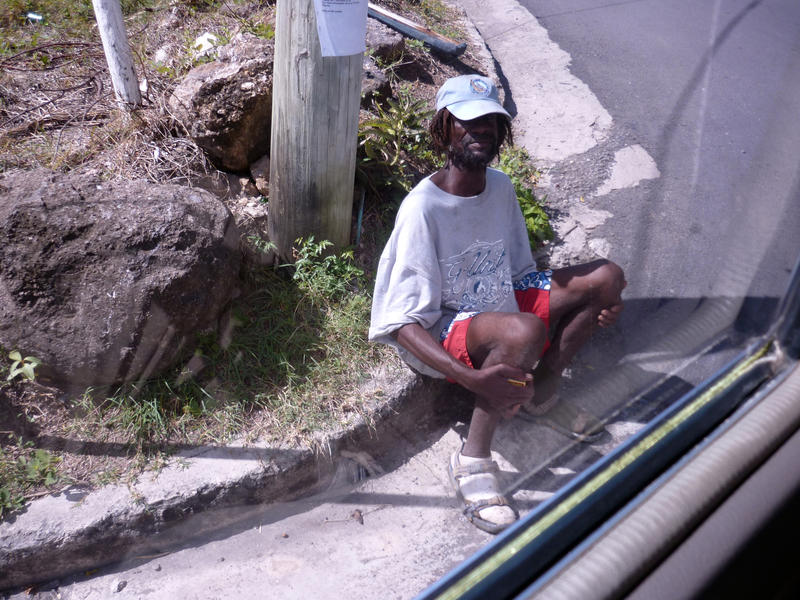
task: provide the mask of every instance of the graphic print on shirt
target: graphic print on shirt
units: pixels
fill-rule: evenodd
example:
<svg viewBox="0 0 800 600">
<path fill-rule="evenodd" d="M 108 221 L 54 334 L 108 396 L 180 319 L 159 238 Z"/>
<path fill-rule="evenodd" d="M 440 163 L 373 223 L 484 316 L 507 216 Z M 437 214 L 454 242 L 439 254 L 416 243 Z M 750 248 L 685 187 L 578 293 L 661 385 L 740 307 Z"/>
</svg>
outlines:
<svg viewBox="0 0 800 600">
<path fill-rule="evenodd" d="M 459 311 L 468 311 L 481 310 L 501 302 L 512 293 L 510 267 L 507 263 L 505 247 L 502 240 L 495 242 L 475 242 L 463 252 L 455 256 L 442 260 L 445 277 L 443 284 L 443 304 Z"/>
</svg>

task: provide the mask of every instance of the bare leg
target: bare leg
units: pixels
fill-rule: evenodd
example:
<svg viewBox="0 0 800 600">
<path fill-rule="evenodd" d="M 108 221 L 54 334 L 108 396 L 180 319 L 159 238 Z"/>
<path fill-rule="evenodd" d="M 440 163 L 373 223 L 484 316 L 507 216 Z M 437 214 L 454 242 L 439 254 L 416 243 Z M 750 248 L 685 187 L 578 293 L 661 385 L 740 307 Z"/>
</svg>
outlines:
<svg viewBox="0 0 800 600">
<path fill-rule="evenodd" d="M 479 467 L 491 459 L 491 444 L 498 422 L 502 417 L 500 409 L 502 394 L 491 397 L 477 396 L 467 437 L 461 452 L 451 456 L 451 470 L 458 490 L 464 499 L 468 516 L 477 526 L 485 528 L 485 522 L 501 529 L 513 523 L 518 515 L 505 500 L 496 503 L 503 495 L 496 477 L 490 468 Z M 536 315 L 516 313 L 482 313 L 472 319 L 467 334 L 467 348 L 474 365 L 478 368 L 487 368 L 499 364 L 512 366 L 524 372 L 529 371 L 540 354 L 546 340 L 546 329 L 544 324 Z M 460 470 L 472 468 L 483 469 L 479 472 L 465 474 Z M 528 401 L 534 392 L 531 384 L 529 393 L 523 396 Z"/>
<path fill-rule="evenodd" d="M 557 393 L 562 372 L 582 346 L 588 341 L 598 323 L 598 318 L 603 310 L 622 310 L 621 293 L 626 284 L 622 270 L 614 263 L 604 260 L 600 260 L 582 265 L 555 270 L 551 282 L 550 310 L 552 342 L 533 374 L 536 385 L 535 404 L 541 404 Z"/>
<path fill-rule="evenodd" d="M 467 347 L 474 365 L 479 369 L 501 363 L 516 367 L 529 372 L 540 356 L 545 341 L 546 330 L 542 321 L 534 315 L 521 313 L 482 313 L 473 318 L 467 334 Z M 491 444 L 495 429 L 501 418 L 500 414 L 492 408 L 488 398 L 477 397 L 470 425 L 469 432 L 462 451 L 463 456 L 478 457 L 489 457 Z"/>
</svg>

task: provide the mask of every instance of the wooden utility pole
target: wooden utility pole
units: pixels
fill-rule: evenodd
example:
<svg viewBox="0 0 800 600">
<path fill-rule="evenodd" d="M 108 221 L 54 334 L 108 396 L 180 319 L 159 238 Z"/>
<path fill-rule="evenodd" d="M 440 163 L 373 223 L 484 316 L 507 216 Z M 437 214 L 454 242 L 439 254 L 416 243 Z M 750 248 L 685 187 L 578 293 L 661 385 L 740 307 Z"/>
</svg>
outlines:
<svg viewBox="0 0 800 600">
<path fill-rule="evenodd" d="M 115 93 L 118 101 L 128 107 L 134 107 L 141 104 L 141 97 L 134 65 L 132 53 L 129 46 L 123 20 L 121 6 L 119 0 L 92 0 L 99 31 L 101 38 Z"/>
<path fill-rule="evenodd" d="M 328 240 L 339 248 L 349 245 L 350 239 L 363 54 L 322 58 L 313 0 L 277 0 L 270 161 L 269 236 L 282 258 L 291 260 L 291 250 L 296 238 L 313 235 L 317 241 Z"/>
</svg>

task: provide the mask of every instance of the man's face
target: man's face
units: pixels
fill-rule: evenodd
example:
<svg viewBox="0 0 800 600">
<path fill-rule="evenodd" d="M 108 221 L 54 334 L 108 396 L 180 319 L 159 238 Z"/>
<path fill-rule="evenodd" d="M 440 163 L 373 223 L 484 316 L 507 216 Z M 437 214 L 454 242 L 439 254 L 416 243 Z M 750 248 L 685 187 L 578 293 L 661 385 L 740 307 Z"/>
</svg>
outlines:
<svg viewBox="0 0 800 600">
<path fill-rule="evenodd" d="M 469 170 L 485 169 L 499 152 L 498 136 L 499 137 L 497 114 L 490 114 L 467 121 L 462 121 L 450 114 L 450 147 L 448 155 L 456 167 Z"/>
</svg>

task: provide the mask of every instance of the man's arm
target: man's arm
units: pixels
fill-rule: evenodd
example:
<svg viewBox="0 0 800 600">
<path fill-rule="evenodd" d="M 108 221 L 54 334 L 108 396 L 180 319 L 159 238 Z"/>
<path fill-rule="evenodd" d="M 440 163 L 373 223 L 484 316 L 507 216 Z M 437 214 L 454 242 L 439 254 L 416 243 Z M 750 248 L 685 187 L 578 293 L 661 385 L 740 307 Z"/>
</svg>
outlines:
<svg viewBox="0 0 800 600">
<path fill-rule="evenodd" d="M 481 369 L 472 369 L 452 356 L 428 334 L 422 326 L 416 323 L 410 323 L 401 327 L 394 335 L 398 343 L 424 363 L 481 397 L 494 409 L 507 416 L 511 416 L 519 405 L 529 402 L 533 395 L 533 382 L 531 374 L 507 364 L 497 364 Z M 527 385 L 521 386 L 508 380 L 523 381 Z"/>
</svg>

